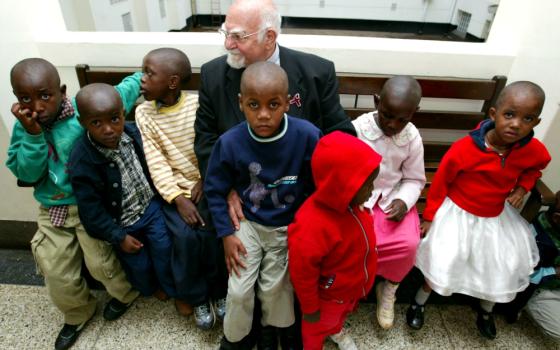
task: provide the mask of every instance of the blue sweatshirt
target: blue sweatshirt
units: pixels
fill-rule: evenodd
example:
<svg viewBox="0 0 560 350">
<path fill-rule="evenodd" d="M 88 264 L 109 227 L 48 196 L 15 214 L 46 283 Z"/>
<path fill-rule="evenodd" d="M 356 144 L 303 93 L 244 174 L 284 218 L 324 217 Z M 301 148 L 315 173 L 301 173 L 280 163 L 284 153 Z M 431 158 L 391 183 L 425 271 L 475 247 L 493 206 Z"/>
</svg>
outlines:
<svg viewBox="0 0 560 350">
<path fill-rule="evenodd" d="M 235 189 L 241 198 L 244 215 L 249 220 L 267 226 L 285 226 L 292 222 L 295 213 L 304 200 L 313 191 L 310 163 L 312 153 L 321 135 L 321 131 L 308 121 L 285 115 L 280 134 L 264 139 L 258 137 L 251 132 L 246 121 L 241 123 L 224 133 L 215 144 L 209 162 L 204 184 L 204 189 L 218 237 L 223 237 L 234 233 L 234 228 L 228 215 L 227 196 L 231 189 Z"/>
</svg>

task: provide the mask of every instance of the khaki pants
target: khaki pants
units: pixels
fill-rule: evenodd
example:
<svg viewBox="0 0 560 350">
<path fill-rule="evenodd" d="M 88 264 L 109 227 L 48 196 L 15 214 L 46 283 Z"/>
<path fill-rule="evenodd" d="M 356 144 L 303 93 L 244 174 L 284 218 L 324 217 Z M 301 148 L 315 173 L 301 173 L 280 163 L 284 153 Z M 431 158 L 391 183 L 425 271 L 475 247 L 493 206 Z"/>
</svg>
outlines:
<svg viewBox="0 0 560 350">
<path fill-rule="evenodd" d="M 535 292 L 527 304 L 526 309 L 528 313 L 538 326 L 540 326 L 546 334 L 553 338 L 556 342 L 560 343 L 560 290 L 550 290 L 542 288 L 538 288 Z"/>
<path fill-rule="evenodd" d="M 81 224 L 78 215 L 77 206 L 69 206 L 68 216 L 63 227 L 54 227 L 50 221 L 48 209 L 40 208 L 38 220 L 38 229 L 31 242 L 32 251 L 36 261 L 39 272 L 43 275 L 49 296 L 55 305 L 64 315 L 65 323 L 73 325 L 80 324 L 92 317 L 95 312 L 96 300 L 91 294 L 86 282 L 81 275 L 82 260 L 84 260 L 91 275 L 105 286 L 109 294 L 125 304 L 134 300 L 140 294 L 132 289 L 111 246 L 107 243 L 89 236 Z"/>
<path fill-rule="evenodd" d="M 241 222 L 240 230 L 235 233 L 236 237 L 240 239 L 247 251 L 247 258 L 240 257 L 246 265 L 246 269 L 240 269 L 241 276 L 239 278 L 234 272 L 230 276 L 228 282 L 228 290 L 226 302 L 226 313 L 224 323 L 224 333 L 229 342 L 238 342 L 250 332 L 253 318 L 255 282 L 257 286 L 257 293 L 262 305 L 262 317 L 261 322 L 262 326 L 288 327 L 294 323 L 294 301 L 293 288 L 289 278 L 287 248 L 287 227 L 269 227 L 245 220 Z"/>
</svg>

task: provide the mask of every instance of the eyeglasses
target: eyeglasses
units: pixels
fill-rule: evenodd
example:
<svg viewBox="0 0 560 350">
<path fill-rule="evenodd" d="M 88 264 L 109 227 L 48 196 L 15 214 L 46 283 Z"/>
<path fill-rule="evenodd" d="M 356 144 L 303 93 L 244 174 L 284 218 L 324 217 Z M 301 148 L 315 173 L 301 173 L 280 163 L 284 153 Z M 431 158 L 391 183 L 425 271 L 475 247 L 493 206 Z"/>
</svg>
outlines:
<svg viewBox="0 0 560 350">
<path fill-rule="evenodd" d="M 250 37 L 259 33 L 266 30 L 268 28 L 263 28 L 255 32 L 247 34 L 245 31 L 240 31 L 228 32 L 225 28 L 224 24 L 223 23 L 220 29 L 217 31 L 223 35 L 226 41 L 229 37 L 232 41 L 237 42 L 241 42 L 245 41 Z"/>
</svg>

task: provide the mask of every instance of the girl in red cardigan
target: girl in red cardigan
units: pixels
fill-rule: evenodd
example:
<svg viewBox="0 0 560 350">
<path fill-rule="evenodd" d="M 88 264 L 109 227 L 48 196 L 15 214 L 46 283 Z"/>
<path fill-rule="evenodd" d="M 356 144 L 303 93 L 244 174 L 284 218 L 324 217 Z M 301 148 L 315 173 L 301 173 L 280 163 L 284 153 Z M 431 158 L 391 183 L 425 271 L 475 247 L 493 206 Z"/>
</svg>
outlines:
<svg viewBox="0 0 560 350">
<path fill-rule="evenodd" d="M 377 252 L 371 212 L 362 205 L 371 195 L 373 188 L 373 181 L 378 174 L 381 157 L 370 147 L 359 139 L 341 132 L 334 132 L 319 140 L 312 157 L 311 164 L 316 190 L 304 203 L 297 212 L 294 221 L 288 228 L 288 251 L 290 276 L 303 313 L 302 328 L 303 345 L 306 350 L 322 349 L 324 340 L 328 336 L 337 343 L 340 349 L 357 349 L 355 343 L 342 329 L 345 318 L 357 305 L 358 300 L 366 296 L 372 287 L 376 272 Z"/>
<path fill-rule="evenodd" d="M 544 92 L 538 85 L 525 81 L 511 83 L 504 89 L 489 112 L 490 119 L 484 121 L 467 136 L 454 143 L 442 160 L 429 191 L 420 232 L 426 234 L 417 251 L 416 266 L 424 273 L 425 281 L 407 312 L 407 323 L 414 329 L 422 328 L 424 317 L 424 306 L 432 289 L 442 296 L 460 293 L 480 299 L 476 324 L 482 336 L 491 339 L 497 337 L 492 312 L 494 304 L 508 302 L 529 285 L 529 277 L 538 261 L 538 251 L 532 234 L 527 223 L 514 208 L 520 208 L 524 196 L 533 186 L 550 160 L 550 156 L 544 145 L 533 137 L 533 128 L 541 122 L 539 118 L 544 102 Z"/>
</svg>

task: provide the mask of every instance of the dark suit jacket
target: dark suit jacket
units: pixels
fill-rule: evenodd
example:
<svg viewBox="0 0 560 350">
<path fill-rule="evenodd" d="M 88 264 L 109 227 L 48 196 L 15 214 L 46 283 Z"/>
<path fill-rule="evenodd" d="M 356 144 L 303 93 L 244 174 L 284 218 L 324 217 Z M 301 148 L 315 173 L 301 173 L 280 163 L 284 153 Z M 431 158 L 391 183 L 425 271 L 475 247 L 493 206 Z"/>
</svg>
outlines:
<svg viewBox="0 0 560 350">
<path fill-rule="evenodd" d="M 338 92 L 338 84 L 333 63 L 317 56 L 293 50 L 280 46 L 280 65 L 287 73 L 289 80 L 289 92 L 292 97 L 290 108 L 288 114 L 308 120 L 320 129 L 326 134 L 335 130 L 339 130 L 356 135 L 355 129 L 340 104 Z M 196 134 L 194 147 L 202 177 L 204 177 L 212 148 L 220 135 L 245 119 L 239 107 L 238 96 L 240 89 L 240 80 L 243 69 L 233 69 L 227 64 L 225 54 L 201 66 L 201 82 L 199 92 L 199 107 L 196 114 L 195 129 Z"/>
</svg>

